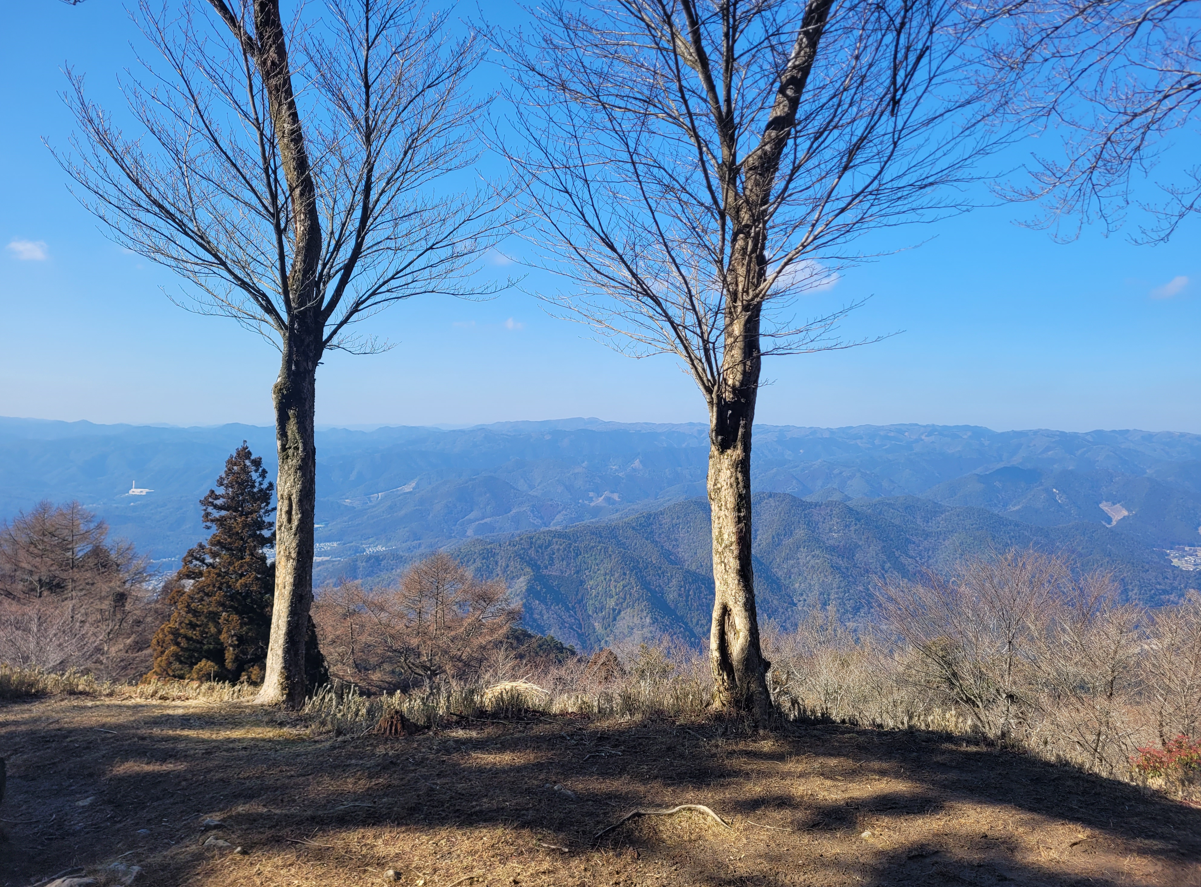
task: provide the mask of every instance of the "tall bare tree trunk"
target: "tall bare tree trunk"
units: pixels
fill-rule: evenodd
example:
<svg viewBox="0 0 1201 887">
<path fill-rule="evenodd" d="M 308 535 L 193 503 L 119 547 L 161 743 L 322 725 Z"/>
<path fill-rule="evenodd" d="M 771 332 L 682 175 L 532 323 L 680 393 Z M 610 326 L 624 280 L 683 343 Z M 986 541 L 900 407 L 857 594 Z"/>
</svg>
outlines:
<svg viewBox="0 0 1201 887">
<path fill-rule="evenodd" d="M 737 320 L 727 329 L 722 384 L 710 403 L 710 450 L 707 487 L 711 509 L 713 569 L 715 584 L 715 597 L 710 638 L 710 660 L 715 683 L 714 705 L 725 710 L 750 713 L 759 724 L 768 721 L 773 707 L 765 678 L 769 664 L 762 656 L 756 610 L 752 558 L 751 450 L 753 421 L 761 363 L 758 310 Z"/>
<path fill-rule="evenodd" d="M 315 373 L 324 349 L 323 301 L 316 285 L 322 245 L 321 223 L 317 211 L 316 189 L 292 84 L 284 31 L 277 0 L 255 0 L 254 11 L 258 47 L 257 62 L 263 75 L 279 145 L 280 158 L 293 202 L 293 259 L 287 275 L 287 331 L 282 333 L 281 373 L 273 389 L 278 457 L 275 586 L 274 604 L 264 683 L 257 701 L 299 709 L 306 697 L 305 649 L 312 594 L 315 502 Z"/>
<path fill-rule="evenodd" d="M 306 646 L 312 591 L 316 479 L 315 422 L 315 386 L 316 360 L 312 359 L 313 346 L 300 335 L 289 335 L 285 340 L 279 377 L 273 388 L 278 458 L 274 604 L 264 682 L 257 701 L 299 709 L 306 699 Z"/>
</svg>

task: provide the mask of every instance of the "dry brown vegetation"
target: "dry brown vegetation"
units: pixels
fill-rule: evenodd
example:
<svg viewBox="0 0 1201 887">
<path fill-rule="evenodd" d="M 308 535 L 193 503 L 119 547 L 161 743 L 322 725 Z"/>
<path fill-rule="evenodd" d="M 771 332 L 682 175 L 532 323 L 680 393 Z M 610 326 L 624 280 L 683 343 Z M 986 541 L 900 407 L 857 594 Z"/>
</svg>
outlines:
<svg viewBox="0 0 1201 887">
<path fill-rule="evenodd" d="M 368 592 L 358 583 L 346 583 L 322 589 L 313 604 L 312 613 L 331 675 L 379 693 L 423 684 L 427 688 L 443 678 L 475 678 L 493 656 L 521 615 L 520 608 L 512 606 L 504 582 L 477 580 L 446 553 L 438 553 L 413 564 L 393 587 Z"/>
<path fill-rule="evenodd" d="M 0 844 L 0 885 L 16 887 L 76 865 L 100 877 L 114 860 L 144 869 L 140 883 L 155 885 L 293 885 L 343 887 L 384 883 L 389 868 L 409 885 L 835 885 L 874 884 L 1201 885 L 1201 812 L 1145 790 L 945 734 L 797 723 L 776 734 L 752 734 L 736 723 L 697 718 L 550 716 L 458 718 L 410 737 L 337 737 L 311 716 L 270 711 L 244 703 L 117 698 L 61 697 L 5 704 L 0 711 L 0 755 L 8 758 L 9 790 L 0 813 L 8 840 Z M 595 835 L 633 809 L 670 807 L 682 803 L 705 803 L 731 824 L 729 831 L 694 813 L 629 821 L 596 844 Z M 204 832 L 204 818 L 218 819 L 224 826 Z M 228 848 L 203 845 L 210 836 L 229 842 Z"/>
<path fill-rule="evenodd" d="M 1178 605 L 1152 611 L 1119 602 L 1115 587 L 1105 575 L 1076 573 L 1063 560 L 1028 552 L 1012 552 L 990 559 L 965 562 L 948 578 L 930 574 L 916 582 L 894 582 L 880 593 L 886 630 L 866 630 L 853 634 L 832 620 L 808 619 L 795 634 L 775 639 L 773 679 L 783 705 L 810 717 L 888 729 L 916 727 L 973 736 L 1110 777 L 1132 779 L 1131 759 L 1141 747 L 1161 747 L 1177 735 L 1201 740 L 1201 597 L 1195 592 Z M 1201 788 L 1195 781 L 1183 788 L 1186 794 Z"/>
<path fill-rule="evenodd" d="M 52 671 L 83 669 L 108 680 L 126 680 L 140 676 L 149 668 L 149 639 L 162 620 L 164 610 L 145 586 L 145 563 L 127 543 L 110 539 L 107 525 L 75 501 L 59 506 L 44 501 L 11 521 L 0 522 L 0 656 L 8 665 Z"/>
</svg>

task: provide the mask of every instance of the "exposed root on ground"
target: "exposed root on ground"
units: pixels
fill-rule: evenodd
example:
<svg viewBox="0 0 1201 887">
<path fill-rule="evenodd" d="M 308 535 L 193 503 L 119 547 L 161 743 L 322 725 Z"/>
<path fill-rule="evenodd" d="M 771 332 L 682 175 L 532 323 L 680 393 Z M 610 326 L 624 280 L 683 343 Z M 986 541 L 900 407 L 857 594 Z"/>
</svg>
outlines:
<svg viewBox="0 0 1201 887">
<path fill-rule="evenodd" d="M 649 809 L 637 809 L 628 813 L 617 822 L 596 834 L 593 840 L 595 844 L 605 835 L 612 832 L 630 820 L 644 816 L 667 816 L 690 810 L 706 814 L 724 828 L 728 829 L 733 828 L 709 807 L 698 804 L 682 804 L 670 809 L 655 810 Z"/>
</svg>

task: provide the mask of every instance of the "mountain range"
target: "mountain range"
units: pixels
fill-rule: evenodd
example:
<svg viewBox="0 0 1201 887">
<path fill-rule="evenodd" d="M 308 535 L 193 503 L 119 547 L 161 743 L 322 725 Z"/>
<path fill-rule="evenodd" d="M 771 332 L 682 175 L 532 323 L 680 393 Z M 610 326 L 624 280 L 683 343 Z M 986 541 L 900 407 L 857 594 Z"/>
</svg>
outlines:
<svg viewBox="0 0 1201 887">
<path fill-rule="evenodd" d="M 478 572 L 505 577 L 525 606 L 527 625 L 587 648 L 651 631 L 696 638 L 706 632 L 711 585 L 704 490 L 708 440 L 705 425 L 624 424 L 575 419 L 508 423 L 459 429 L 392 427 L 369 430 L 325 429 L 318 432 L 318 578 L 384 582 L 422 552 L 450 546 Z M 866 608 L 874 578 L 945 565 L 959 555 L 1020 545 L 1060 551 L 1114 572 L 1130 597 L 1152 603 L 1170 600 L 1197 584 L 1201 574 L 1181 569 L 1201 541 L 1201 434 L 1130 431 L 996 431 L 972 426 L 896 425 L 829 429 L 762 425 L 755 430 L 754 467 L 757 584 L 765 616 L 785 626 L 802 607 L 831 606 L 852 618 Z M 214 482 L 228 456 L 244 439 L 274 473 L 274 439 L 270 428 L 243 425 L 185 428 L 0 419 L 0 520 L 43 500 L 79 500 L 167 570 L 204 535 L 198 501 Z M 130 496 L 132 486 L 152 492 Z"/>
</svg>

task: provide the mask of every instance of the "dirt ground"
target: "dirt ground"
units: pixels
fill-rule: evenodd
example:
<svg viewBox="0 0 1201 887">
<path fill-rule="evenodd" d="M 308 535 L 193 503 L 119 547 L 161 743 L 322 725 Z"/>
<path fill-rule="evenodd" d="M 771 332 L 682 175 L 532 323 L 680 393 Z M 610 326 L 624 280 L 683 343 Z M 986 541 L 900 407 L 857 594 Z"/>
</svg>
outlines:
<svg viewBox="0 0 1201 887">
<path fill-rule="evenodd" d="M 937 736 L 812 725 L 769 736 L 739 735 L 718 723 L 596 723 L 580 718 L 547 718 L 519 723 L 474 722 L 455 729 L 405 738 L 314 738 L 300 719 L 244 705 L 86 698 L 0 703 L 0 755 L 8 760 L 8 793 L 0 807 L 0 885 L 23 887 L 75 866 L 95 875 L 114 861 L 142 867 L 142 887 L 253 885 L 379 885 L 393 868 L 401 883 L 423 887 L 462 885 L 892 885 L 1201 885 L 1201 811 L 1139 790 L 1024 757 Z M 594 836 L 635 808 L 667 808 L 684 803 L 706 804 L 731 823 L 728 830 L 696 812 L 631 820 L 596 843 Z M 202 832 L 204 818 L 220 819 L 224 827 Z M 210 836 L 229 842 L 227 848 L 202 845 Z"/>
</svg>

